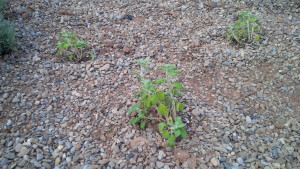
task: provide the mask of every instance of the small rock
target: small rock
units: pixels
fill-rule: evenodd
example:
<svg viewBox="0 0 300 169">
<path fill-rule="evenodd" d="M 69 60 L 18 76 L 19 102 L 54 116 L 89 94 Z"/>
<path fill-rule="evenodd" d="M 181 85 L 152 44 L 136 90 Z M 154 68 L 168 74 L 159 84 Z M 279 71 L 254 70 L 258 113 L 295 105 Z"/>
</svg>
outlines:
<svg viewBox="0 0 300 169">
<path fill-rule="evenodd" d="M 61 161 L 61 158 L 59 157 L 58 156 L 55 160 L 55 166 L 59 165 Z"/>
<path fill-rule="evenodd" d="M 26 159 L 23 159 L 19 161 L 18 166 L 23 167 L 26 165 L 27 161 Z"/>
<path fill-rule="evenodd" d="M 123 50 L 124 54 L 129 54 L 131 51 L 131 49 L 127 47 L 126 46 Z"/>
<path fill-rule="evenodd" d="M 161 160 L 166 156 L 165 154 L 161 149 L 158 154 L 158 159 Z"/>
<path fill-rule="evenodd" d="M 210 161 L 213 165 L 213 166 L 217 167 L 219 165 L 219 161 L 216 157 L 212 157 Z"/>
<path fill-rule="evenodd" d="M 126 159 L 129 159 L 134 157 L 136 155 L 132 152 L 130 152 L 127 156 L 126 154 Z"/>
<path fill-rule="evenodd" d="M 35 162 L 33 163 L 35 167 L 40 168 L 43 166 L 37 161 L 33 161 Z"/>
<path fill-rule="evenodd" d="M 200 110 L 197 108 L 195 109 L 191 112 L 193 116 L 194 115 L 196 117 L 201 115 L 202 114 L 201 110 Z"/>
<path fill-rule="evenodd" d="M 274 158 L 277 158 L 278 156 L 278 149 L 277 148 L 273 148 L 272 150 L 272 154 Z"/>
<path fill-rule="evenodd" d="M 241 166 L 242 164 L 243 166 L 244 162 L 243 158 L 239 157 L 238 156 L 237 161 Z"/>
<path fill-rule="evenodd" d="M 7 120 L 7 121 L 6 125 L 9 126 L 13 125 L 12 124 L 12 120 Z"/>
<path fill-rule="evenodd" d="M 106 159 L 102 159 L 104 160 L 100 160 L 99 162 L 101 165 L 105 165 L 110 161 Z"/>
<path fill-rule="evenodd" d="M 226 162 L 221 163 L 224 165 L 225 169 L 232 169 L 232 167 Z"/>
<path fill-rule="evenodd" d="M 19 157 L 23 157 L 24 155 L 28 154 L 30 150 L 28 149 L 26 148 L 28 147 L 23 146 L 22 147 L 18 155 Z"/>
<path fill-rule="evenodd" d="M 64 147 L 65 146 L 59 145 L 57 148 L 58 151 L 61 151 Z"/>
<path fill-rule="evenodd" d="M 278 163 L 274 163 L 271 165 L 275 168 L 273 169 L 280 169 L 281 167 L 282 166 Z"/>
<path fill-rule="evenodd" d="M 15 103 L 21 102 L 20 101 L 20 99 L 18 98 L 13 98 L 12 102 Z"/>
<path fill-rule="evenodd" d="M 110 68 L 110 64 L 106 64 L 100 68 L 100 71 L 105 71 L 109 69 Z"/>
<path fill-rule="evenodd" d="M 46 162 L 43 162 L 42 165 L 43 166 L 47 169 L 51 169 L 52 168 L 50 164 Z"/>
<path fill-rule="evenodd" d="M 7 165 L 8 163 L 8 159 L 4 158 L 3 158 L 0 163 L 0 166 Z"/>
<path fill-rule="evenodd" d="M 225 148 L 221 147 L 215 147 L 212 149 L 222 152 L 227 153 L 228 152 Z"/>
<path fill-rule="evenodd" d="M 37 153 L 36 155 L 37 161 L 39 161 L 43 159 L 44 158 L 43 154 Z"/>
<path fill-rule="evenodd" d="M 17 144 L 14 149 L 15 151 L 19 153 L 21 150 L 21 148 L 24 146 L 21 144 Z"/>
<path fill-rule="evenodd" d="M 165 164 L 163 162 L 157 161 L 156 164 L 157 169 L 158 168 L 162 168 Z"/>
<path fill-rule="evenodd" d="M 248 116 L 246 116 L 246 123 L 251 124 L 252 123 L 252 119 Z"/>
<path fill-rule="evenodd" d="M 69 163 L 71 162 L 71 158 L 70 157 L 66 157 L 66 162 Z"/>
</svg>

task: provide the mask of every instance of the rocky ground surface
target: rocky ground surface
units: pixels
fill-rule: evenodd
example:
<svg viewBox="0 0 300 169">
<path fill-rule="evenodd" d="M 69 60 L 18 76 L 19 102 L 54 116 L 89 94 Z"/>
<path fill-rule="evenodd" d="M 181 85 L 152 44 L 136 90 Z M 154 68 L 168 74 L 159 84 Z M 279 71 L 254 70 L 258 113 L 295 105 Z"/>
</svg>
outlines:
<svg viewBox="0 0 300 169">
<path fill-rule="evenodd" d="M 18 40 L 17 51 L 3 57 L 0 64 L 0 168 L 74 168 L 78 169 L 103 168 L 129 168 L 134 169 L 149 168 L 202 168 L 224 168 L 228 169 L 257 168 L 271 169 L 282 168 L 300 168 L 300 56 L 299 42 L 300 28 L 299 6 L 291 1 L 231 1 L 185 1 L 181 0 L 169 1 L 111 1 L 39 0 L 25 1 L 11 0 L 7 16 L 15 22 Z M 182 100 L 186 104 L 183 114 L 189 138 L 178 142 L 174 148 L 166 147 L 159 133 L 151 127 L 141 131 L 137 126 L 128 124 L 130 118 L 126 111 L 133 102 L 132 96 L 138 84 L 135 76 L 129 72 L 138 69 L 135 59 L 150 57 L 152 69 L 163 63 L 175 63 L 182 72 L 179 78 L 187 88 Z M 226 31 L 240 9 L 248 9 L 261 17 L 262 27 L 262 38 L 258 44 L 251 44 L 241 47 L 225 38 Z M 97 54 L 95 60 L 79 63 L 73 63 L 61 61 L 55 57 L 55 44 L 58 38 L 58 33 L 62 28 L 77 32 L 80 37 L 91 44 L 90 49 L 94 48 Z"/>
</svg>

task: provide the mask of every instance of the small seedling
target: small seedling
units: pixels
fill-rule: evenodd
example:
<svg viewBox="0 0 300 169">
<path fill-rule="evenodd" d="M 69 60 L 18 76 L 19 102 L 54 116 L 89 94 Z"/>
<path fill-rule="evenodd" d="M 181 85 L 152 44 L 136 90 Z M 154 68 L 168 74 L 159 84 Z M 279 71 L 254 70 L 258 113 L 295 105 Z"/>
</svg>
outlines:
<svg viewBox="0 0 300 169">
<path fill-rule="evenodd" d="M 73 61 L 80 61 L 84 58 L 84 54 L 83 50 L 88 44 L 87 42 L 79 40 L 75 35 L 74 37 L 75 33 L 73 32 L 68 32 L 68 31 L 63 29 L 60 33 L 60 37 L 59 40 L 56 45 L 59 51 L 58 50 L 57 55 L 64 55 L 68 60 Z"/>
<path fill-rule="evenodd" d="M 140 66 L 139 80 L 141 84 L 138 91 L 134 94 L 139 98 L 138 102 L 132 105 L 128 112 L 130 114 L 134 112 L 137 114 L 131 121 L 132 124 L 139 124 L 140 128 L 144 129 L 147 123 L 152 120 L 159 122 L 158 129 L 161 133 L 163 138 L 168 140 L 168 146 L 174 146 L 176 138 L 180 136 L 183 138 L 187 138 L 188 136 L 186 131 L 184 128 L 185 125 L 182 121 L 181 117 L 177 116 L 178 111 L 179 112 L 184 108 L 184 104 L 178 101 L 177 97 L 181 95 L 180 90 L 186 90 L 179 82 L 173 82 L 172 78 L 176 77 L 181 71 L 175 69 L 176 67 L 175 65 L 165 64 L 156 69 L 163 71 L 165 75 L 165 77 L 153 80 L 145 78 L 146 73 L 149 68 L 147 64 L 148 59 L 140 59 L 136 61 Z"/>
<path fill-rule="evenodd" d="M 258 16 L 255 15 L 248 11 L 244 10 L 238 14 L 238 19 L 234 24 L 233 26 L 230 26 L 227 32 L 227 38 L 229 39 L 233 39 L 238 42 L 238 43 L 243 44 L 247 42 L 257 42 L 260 38 L 259 32 L 260 28 L 260 24 Z"/>
</svg>

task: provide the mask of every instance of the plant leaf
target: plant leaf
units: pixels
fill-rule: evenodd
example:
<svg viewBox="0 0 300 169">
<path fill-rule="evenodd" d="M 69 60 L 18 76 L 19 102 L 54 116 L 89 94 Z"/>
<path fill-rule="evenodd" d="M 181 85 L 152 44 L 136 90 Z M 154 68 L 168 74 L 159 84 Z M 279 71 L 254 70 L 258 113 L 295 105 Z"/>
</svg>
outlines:
<svg viewBox="0 0 300 169">
<path fill-rule="evenodd" d="M 180 136 L 181 133 L 179 129 L 176 129 L 174 130 L 173 131 L 176 139 L 179 135 Z"/>
<path fill-rule="evenodd" d="M 159 78 L 154 81 L 152 83 L 156 84 L 160 84 L 166 81 L 165 80 L 164 78 Z"/>
<path fill-rule="evenodd" d="M 139 122 L 140 118 L 138 117 L 136 117 L 132 119 L 131 122 L 133 124 L 137 124 L 135 123 Z"/>
<path fill-rule="evenodd" d="M 164 104 L 160 104 L 158 108 L 157 108 L 159 113 L 160 113 L 165 116 L 165 114 L 166 116 L 169 111 L 165 105 Z"/>
<path fill-rule="evenodd" d="M 164 100 L 165 96 L 165 93 L 163 91 L 159 90 L 156 92 L 157 99 L 158 98 L 160 100 Z"/>
<path fill-rule="evenodd" d="M 129 115 L 130 114 L 134 111 L 140 112 L 140 110 L 141 102 L 138 102 L 136 103 L 130 107 L 130 109 L 128 111 Z"/>
<path fill-rule="evenodd" d="M 139 119 L 140 118 L 144 118 L 146 116 L 141 112 L 139 113 L 138 114 Z"/>
<path fill-rule="evenodd" d="M 186 139 L 188 136 L 188 135 L 185 129 L 183 128 L 178 129 L 180 130 L 180 135 L 181 133 L 182 138 Z"/>
<path fill-rule="evenodd" d="M 179 83 L 181 82 L 175 82 L 171 84 L 173 85 L 173 86 L 178 89 L 182 89 L 185 90 L 185 88 Z"/>
<path fill-rule="evenodd" d="M 75 47 L 79 47 L 80 48 L 84 47 L 88 45 L 87 42 L 83 41 L 77 41 L 74 45 Z"/>
<path fill-rule="evenodd" d="M 142 121 L 140 124 L 140 128 L 144 129 L 146 124 L 146 121 Z"/>
<path fill-rule="evenodd" d="M 156 104 L 158 102 L 158 98 L 156 94 L 150 96 L 150 101 L 151 99 L 152 104 Z"/>
<path fill-rule="evenodd" d="M 167 130 L 163 130 L 162 132 L 162 136 L 164 139 L 168 139 L 169 137 L 169 131 Z"/>
<path fill-rule="evenodd" d="M 166 125 L 166 123 L 162 122 L 158 124 L 158 129 L 161 133 Z"/>
<path fill-rule="evenodd" d="M 255 35 L 255 39 L 254 37 L 253 41 L 256 42 L 260 39 L 260 36 L 259 35 Z"/>
<path fill-rule="evenodd" d="M 175 136 L 174 135 L 170 135 L 168 139 L 168 146 L 174 147 L 175 145 Z"/>
<path fill-rule="evenodd" d="M 176 107 L 176 111 L 179 112 L 184 108 L 184 104 L 180 102 L 177 102 Z"/>
</svg>

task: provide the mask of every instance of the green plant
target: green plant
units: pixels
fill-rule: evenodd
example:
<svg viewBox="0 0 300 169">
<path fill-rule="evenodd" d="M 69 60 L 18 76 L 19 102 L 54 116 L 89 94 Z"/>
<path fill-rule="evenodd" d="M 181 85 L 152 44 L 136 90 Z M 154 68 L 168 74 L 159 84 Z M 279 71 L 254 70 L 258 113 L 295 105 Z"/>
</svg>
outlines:
<svg viewBox="0 0 300 169">
<path fill-rule="evenodd" d="M 131 123 L 134 124 L 139 123 L 140 128 L 144 129 L 148 121 L 155 120 L 158 122 L 158 130 L 162 133 L 162 137 L 168 140 L 168 146 L 175 146 L 175 139 L 180 136 L 183 138 L 187 138 L 188 136 L 186 131 L 184 128 L 185 125 L 182 121 L 181 117 L 177 116 L 177 113 L 181 111 L 184 107 L 184 104 L 178 101 L 176 97 L 181 96 L 180 90 L 184 90 L 185 89 L 179 82 L 175 82 L 171 79 L 175 77 L 181 72 L 175 69 L 176 67 L 175 65 L 165 64 L 156 69 L 163 71 L 166 77 L 154 79 L 156 80 L 147 79 L 145 75 L 149 69 L 148 64 L 147 66 L 148 59 L 140 59 L 136 61 L 140 66 L 139 80 L 141 84 L 139 88 L 135 94 L 135 96 L 139 98 L 138 102 L 132 105 L 128 111 L 129 115 L 130 114 L 135 111 L 136 115 L 131 119 Z"/>
<path fill-rule="evenodd" d="M 238 14 L 238 19 L 234 24 L 233 26 L 230 26 L 227 32 L 227 38 L 236 40 L 238 43 L 243 44 L 247 42 L 251 42 L 251 41 L 255 42 L 259 40 L 260 39 L 260 35 L 258 34 L 260 29 L 260 24 L 258 16 L 255 15 L 248 11 L 244 10 Z"/>
<path fill-rule="evenodd" d="M 60 33 L 60 37 L 59 40 L 56 45 L 59 51 L 58 50 L 57 55 L 63 55 L 67 57 L 67 59 L 71 60 L 72 61 L 80 61 L 83 59 L 84 51 L 83 53 L 83 48 L 87 46 L 88 44 L 87 42 L 79 40 L 75 35 L 74 37 L 75 33 L 73 32 L 68 32 L 67 30 L 63 29 L 62 29 Z"/>
<path fill-rule="evenodd" d="M 4 19 L 2 14 L 0 13 L 0 47 L 0 54 L 8 53 L 14 49 L 15 43 L 15 38 L 14 27 L 13 23 L 9 21 Z"/>
<path fill-rule="evenodd" d="M 2 10 L 4 9 L 7 3 L 7 0 L 0 0 L 0 12 L 4 12 Z"/>
</svg>

